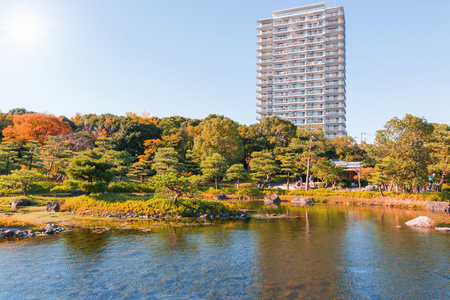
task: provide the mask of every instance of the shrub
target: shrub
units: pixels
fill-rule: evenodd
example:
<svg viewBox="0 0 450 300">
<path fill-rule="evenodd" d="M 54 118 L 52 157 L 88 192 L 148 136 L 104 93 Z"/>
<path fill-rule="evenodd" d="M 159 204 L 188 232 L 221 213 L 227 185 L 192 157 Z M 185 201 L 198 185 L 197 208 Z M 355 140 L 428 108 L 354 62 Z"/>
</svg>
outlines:
<svg viewBox="0 0 450 300">
<path fill-rule="evenodd" d="M 338 186 L 341 188 L 350 188 L 352 183 L 352 180 L 344 178 L 345 179 L 341 179 L 337 185 Z"/>
<path fill-rule="evenodd" d="M 38 182 L 31 184 L 30 185 L 28 192 L 31 194 L 36 194 L 49 193 L 53 187 L 54 188 L 57 184 L 56 183 L 45 181 L 41 181 L 43 182 Z"/>
<path fill-rule="evenodd" d="M 256 186 L 252 183 L 240 183 L 240 188 L 252 188 Z"/>
<path fill-rule="evenodd" d="M 108 187 L 108 191 L 114 193 L 128 193 L 137 192 L 152 193 L 154 192 L 154 188 L 148 183 L 125 182 L 124 182 L 113 182 L 115 183 L 110 183 Z"/>
<path fill-rule="evenodd" d="M 238 192 L 236 192 L 241 198 L 241 196 L 250 197 L 258 197 L 262 195 L 263 195 L 260 188 L 255 187 L 251 187 L 249 188 L 242 188 L 236 191 Z"/>
<path fill-rule="evenodd" d="M 74 188 L 70 186 L 65 184 L 59 184 L 61 185 L 57 185 L 50 190 L 50 192 L 55 193 L 70 193 L 73 189 Z"/>
</svg>

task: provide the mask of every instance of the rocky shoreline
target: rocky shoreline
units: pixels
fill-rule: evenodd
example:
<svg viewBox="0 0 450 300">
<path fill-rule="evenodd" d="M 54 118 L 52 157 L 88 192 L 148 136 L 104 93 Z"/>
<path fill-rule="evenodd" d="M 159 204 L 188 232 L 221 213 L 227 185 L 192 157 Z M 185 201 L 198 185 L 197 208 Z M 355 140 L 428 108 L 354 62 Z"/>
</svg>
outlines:
<svg viewBox="0 0 450 300">
<path fill-rule="evenodd" d="M 177 219 L 190 218 L 211 219 L 209 220 L 216 219 L 222 220 L 233 219 L 246 219 L 252 216 L 243 210 L 239 210 L 236 214 L 219 212 L 219 213 L 206 214 L 184 215 L 173 216 L 171 215 L 147 214 L 123 213 L 125 214 L 115 213 L 108 214 L 102 213 L 93 213 L 89 211 L 81 213 L 76 213 L 78 215 L 83 216 L 101 217 L 112 218 L 126 218 L 149 219 L 171 219 L 169 220 Z M 73 214 L 75 214 L 74 211 L 69 211 Z"/>
<path fill-rule="evenodd" d="M 0 228 L 0 240 L 5 239 L 6 239 L 29 238 L 39 236 L 58 234 L 64 231 L 66 231 L 67 230 L 55 224 L 50 223 L 48 224 L 47 224 L 45 228 L 41 230 L 22 229 L 12 228 Z"/>
</svg>

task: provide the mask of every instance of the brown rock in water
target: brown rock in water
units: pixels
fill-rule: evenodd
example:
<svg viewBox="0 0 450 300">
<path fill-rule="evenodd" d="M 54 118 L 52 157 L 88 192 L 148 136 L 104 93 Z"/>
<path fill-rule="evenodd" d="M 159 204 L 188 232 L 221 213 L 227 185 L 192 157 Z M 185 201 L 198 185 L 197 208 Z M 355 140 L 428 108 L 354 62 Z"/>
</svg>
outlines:
<svg viewBox="0 0 450 300">
<path fill-rule="evenodd" d="M 216 195 L 217 196 L 213 198 L 216 200 L 227 200 L 229 199 L 224 193 L 220 193 Z"/>
<path fill-rule="evenodd" d="M 314 205 L 315 202 L 313 198 L 311 197 L 305 197 L 303 198 L 295 198 L 291 200 L 291 203 L 298 205 L 302 205 L 307 206 Z"/>
<path fill-rule="evenodd" d="M 281 202 L 281 200 L 277 194 L 272 194 L 272 195 L 264 197 L 264 203 L 265 205 L 276 204 L 280 204 Z"/>
<path fill-rule="evenodd" d="M 31 206 L 31 202 L 27 199 L 17 199 L 12 201 L 11 206 L 13 210 L 17 210 L 18 207 L 25 206 Z"/>
<path fill-rule="evenodd" d="M 60 210 L 60 204 L 56 202 L 51 203 L 47 204 L 46 211 L 49 212 L 59 212 Z"/>
</svg>

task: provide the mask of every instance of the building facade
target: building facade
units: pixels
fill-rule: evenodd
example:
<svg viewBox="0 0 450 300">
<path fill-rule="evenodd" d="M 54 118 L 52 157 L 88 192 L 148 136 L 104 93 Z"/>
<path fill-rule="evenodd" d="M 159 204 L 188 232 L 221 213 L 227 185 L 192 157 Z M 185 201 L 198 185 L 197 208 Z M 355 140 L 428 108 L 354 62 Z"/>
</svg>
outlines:
<svg viewBox="0 0 450 300">
<path fill-rule="evenodd" d="M 345 42 L 345 21 L 343 7 L 326 8 L 324 3 L 272 12 L 273 18 L 258 21 L 257 66 L 257 120 L 267 117 L 277 116 L 293 122 L 296 126 L 309 128 L 313 126 L 321 126 L 327 139 L 346 134 Z"/>
</svg>

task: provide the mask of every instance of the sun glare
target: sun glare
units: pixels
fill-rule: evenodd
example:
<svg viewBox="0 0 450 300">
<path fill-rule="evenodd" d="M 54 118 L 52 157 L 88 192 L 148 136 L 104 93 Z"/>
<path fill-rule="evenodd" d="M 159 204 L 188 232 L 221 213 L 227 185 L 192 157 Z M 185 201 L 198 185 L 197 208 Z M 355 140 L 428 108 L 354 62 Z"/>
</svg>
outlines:
<svg viewBox="0 0 450 300">
<path fill-rule="evenodd" d="M 45 38 L 46 30 L 46 22 L 42 15 L 35 9 L 20 8 L 22 9 L 11 11 L 8 15 L 4 17 L 0 24 L 1 36 L 2 34 L 4 40 L 8 43 L 19 48 L 35 47 Z"/>
</svg>

